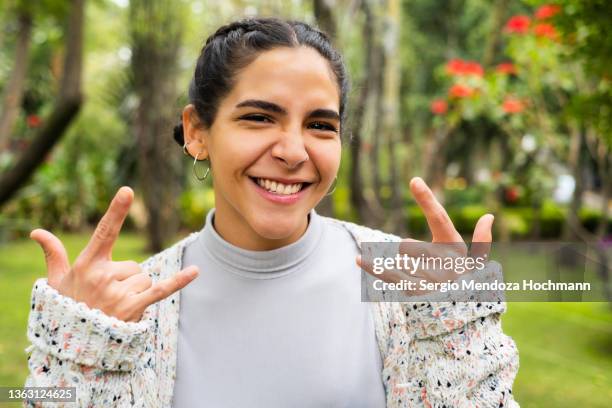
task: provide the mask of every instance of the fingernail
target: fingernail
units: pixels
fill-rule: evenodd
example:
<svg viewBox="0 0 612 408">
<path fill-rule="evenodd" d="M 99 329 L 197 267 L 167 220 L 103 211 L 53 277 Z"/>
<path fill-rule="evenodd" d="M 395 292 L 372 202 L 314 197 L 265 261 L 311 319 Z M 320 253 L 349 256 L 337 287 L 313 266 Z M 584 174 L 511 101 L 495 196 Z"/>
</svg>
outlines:
<svg viewBox="0 0 612 408">
<path fill-rule="evenodd" d="M 195 279 L 199 274 L 199 272 L 197 268 L 193 268 L 195 269 L 191 269 L 187 274 L 188 278 L 193 279 Z"/>
<path fill-rule="evenodd" d="M 126 187 L 122 187 L 119 191 L 117 197 L 118 201 L 122 204 L 124 204 L 128 203 L 129 199 L 129 192 L 127 188 Z"/>
<path fill-rule="evenodd" d="M 424 181 L 419 177 L 414 177 L 413 180 L 413 184 L 417 189 L 421 189 L 424 183 Z"/>
</svg>

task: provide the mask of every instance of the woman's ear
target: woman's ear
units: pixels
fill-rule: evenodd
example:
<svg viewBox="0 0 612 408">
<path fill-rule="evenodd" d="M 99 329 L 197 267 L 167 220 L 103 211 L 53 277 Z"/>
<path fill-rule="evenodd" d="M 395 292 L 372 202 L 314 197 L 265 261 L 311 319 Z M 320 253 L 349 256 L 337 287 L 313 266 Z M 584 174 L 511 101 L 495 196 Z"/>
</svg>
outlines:
<svg viewBox="0 0 612 408">
<path fill-rule="evenodd" d="M 202 160 L 208 157 L 208 148 L 207 146 L 208 132 L 204 127 L 199 118 L 196 110 L 194 104 L 189 104 L 183 109 L 182 114 L 183 133 L 185 142 L 187 145 L 187 149 L 191 156 L 195 158 L 198 154 L 198 159 Z"/>
</svg>

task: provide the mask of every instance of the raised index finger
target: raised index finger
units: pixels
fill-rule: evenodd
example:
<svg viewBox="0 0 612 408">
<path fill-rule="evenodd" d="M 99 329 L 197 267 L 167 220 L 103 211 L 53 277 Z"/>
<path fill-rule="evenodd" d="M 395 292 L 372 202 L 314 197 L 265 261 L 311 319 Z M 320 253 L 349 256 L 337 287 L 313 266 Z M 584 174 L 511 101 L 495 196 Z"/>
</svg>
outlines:
<svg viewBox="0 0 612 408">
<path fill-rule="evenodd" d="M 410 189 L 420 207 L 423 211 L 432 234 L 432 242 L 457 243 L 464 242 L 461 236 L 457 231 L 443 206 L 438 202 L 431 190 L 422 179 L 418 177 L 414 177 L 410 183 Z"/>
<path fill-rule="evenodd" d="M 98 224 L 89 242 L 82 255 L 91 258 L 98 257 L 111 258 L 112 247 L 118 236 L 120 230 L 127 215 L 133 199 L 133 192 L 131 188 L 124 186 L 119 189 L 110 204 L 106 212 Z"/>
</svg>

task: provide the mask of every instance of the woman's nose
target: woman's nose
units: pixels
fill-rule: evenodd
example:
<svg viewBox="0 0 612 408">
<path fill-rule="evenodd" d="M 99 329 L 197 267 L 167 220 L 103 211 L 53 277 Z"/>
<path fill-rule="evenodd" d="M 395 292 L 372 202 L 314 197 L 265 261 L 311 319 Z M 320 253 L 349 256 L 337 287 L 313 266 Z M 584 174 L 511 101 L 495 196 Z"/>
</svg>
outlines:
<svg viewBox="0 0 612 408">
<path fill-rule="evenodd" d="M 303 136 L 300 131 L 296 130 L 297 131 L 283 132 L 274 146 L 272 152 L 273 157 L 283 162 L 284 165 L 289 169 L 293 169 L 297 167 L 308 160 L 309 156 L 305 146 Z"/>
</svg>

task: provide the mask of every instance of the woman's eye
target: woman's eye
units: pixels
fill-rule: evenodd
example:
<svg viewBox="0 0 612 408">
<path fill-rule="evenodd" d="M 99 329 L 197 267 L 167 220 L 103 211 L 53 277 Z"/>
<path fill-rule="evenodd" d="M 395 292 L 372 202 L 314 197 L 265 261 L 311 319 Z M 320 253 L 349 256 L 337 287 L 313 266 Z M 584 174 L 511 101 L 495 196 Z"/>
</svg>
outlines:
<svg viewBox="0 0 612 408">
<path fill-rule="evenodd" d="M 248 115 L 241 117 L 241 119 L 250 121 L 261 122 L 271 122 L 271 119 L 268 117 L 264 115 L 258 114 L 254 114 L 252 115 Z"/>
<path fill-rule="evenodd" d="M 313 122 L 309 125 L 313 128 L 318 130 L 331 131 L 337 133 L 337 129 L 333 125 L 323 122 Z"/>
</svg>

